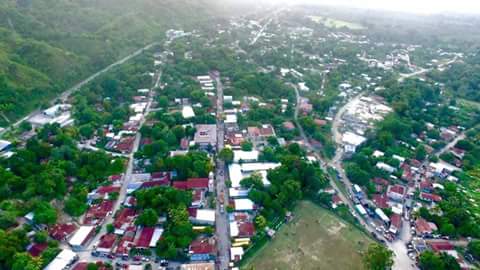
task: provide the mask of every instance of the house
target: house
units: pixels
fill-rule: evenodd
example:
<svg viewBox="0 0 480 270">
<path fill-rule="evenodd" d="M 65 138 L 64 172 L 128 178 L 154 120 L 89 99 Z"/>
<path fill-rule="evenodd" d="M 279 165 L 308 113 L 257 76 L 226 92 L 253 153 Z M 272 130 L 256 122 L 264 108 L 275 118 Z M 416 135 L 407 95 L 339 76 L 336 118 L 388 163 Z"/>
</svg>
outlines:
<svg viewBox="0 0 480 270">
<path fill-rule="evenodd" d="M 48 243 L 36 243 L 32 244 L 27 247 L 27 251 L 32 257 L 36 257 L 40 256 L 43 251 L 48 248 Z"/>
<path fill-rule="evenodd" d="M 226 141 L 232 148 L 233 149 L 241 149 L 241 145 L 245 140 L 245 139 L 242 133 L 227 133 L 226 137 Z"/>
<path fill-rule="evenodd" d="M 294 126 L 293 122 L 289 121 L 287 121 L 282 124 L 282 125 L 285 130 L 290 131 L 291 131 L 295 129 L 295 124 Z"/>
<path fill-rule="evenodd" d="M 90 239 L 94 236 L 95 232 L 95 226 L 81 226 L 78 230 L 72 237 L 69 241 L 68 243 L 72 248 L 74 251 L 78 251 L 83 249 Z"/>
<path fill-rule="evenodd" d="M 397 169 L 383 162 L 379 162 L 376 164 L 376 168 L 380 169 L 389 173 L 394 173 Z"/>
<path fill-rule="evenodd" d="M 416 235 L 424 237 L 427 237 L 432 235 L 434 231 L 437 231 L 438 229 L 435 223 L 426 221 L 425 219 L 421 218 L 417 218 L 415 222 L 415 229 Z"/>
<path fill-rule="evenodd" d="M 65 270 L 70 268 L 78 259 L 78 255 L 74 252 L 70 250 L 66 249 L 64 249 L 43 269 L 46 270 Z"/>
<path fill-rule="evenodd" d="M 190 178 L 186 180 L 188 181 L 174 181 L 172 185 L 174 188 L 184 190 L 188 190 L 201 189 L 207 191 L 209 191 L 209 183 L 210 179 L 208 178 Z"/>
<path fill-rule="evenodd" d="M 135 227 L 134 222 L 137 215 L 135 209 L 131 208 L 124 208 L 117 212 L 113 224 L 115 228 L 115 234 L 120 235 L 124 235 L 127 230 L 131 230 L 135 231 Z"/>
<path fill-rule="evenodd" d="M 184 264 L 180 265 L 180 270 L 215 270 L 215 263 L 213 262 L 203 262 L 199 263 L 192 263 Z"/>
<path fill-rule="evenodd" d="M 405 187 L 397 184 L 398 185 L 390 186 L 388 187 L 387 192 L 387 197 L 395 201 L 403 201 L 405 197 L 406 189 Z"/>
<path fill-rule="evenodd" d="M 143 227 L 139 229 L 141 233 L 137 233 L 137 236 L 134 242 L 135 242 L 135 247 L 138 248 L 143 249 L 147 249 L 155 247 L 158 241 L 163 233 L 164 230 L 162 228 L 148 227 Z"/>
<path fill-rule="evenodd" d="M 190 221 L 195 224 L 206 225 L 214 225 L 215 223 L 215 210 L 213 209 L 203 209 L 189 208 Z"/>
<path fill-rule="evenodd" d="M 235 150 L 233 151 L 234 155 L 234 162 L 239 163 L 240 161 L 245 162 L 254 162 L 258 161 L 259 153 L 260 152 L 256 150 L 248 151 L 239 150 Z"/>
<path fill-rule="evenodd" d="M 192 190 L 192 200 L 191 207 L 198 208 L 204 207 L 205 203 L 205 191 L 200 189 L 194 189 L 196 190 Z"/>
<path fill-rule="evenodd" d="M 230 222 L 230 236 L 234 238 L 250 238 L 254 236 L 256 231 L 253 222 L 247 221 L 232 221 L 234 222 Z"/>
<path fill-rule="evenodd" d="M 437 203 L 441 201 L 442 201 L 442 197 L 438 195 L 434 194 L 427 193 L 423 192 L 421 192 L 419 197 L 421 198 L 419 199 L 429 202 L 433 202 Z"/>
<path fill-rule="evenodd" d="M 237 188 L 230 188 L 229 191 L 229 197 L 232 198 L 246 198 L 248 196 L 249 190 L 245 189 Z"/>
<path fill-rule="evenodd" d="M 203 148 L 212 147 L 210 146 L 215 146 L 217 141 L 217 129 L 216 125 L 212 124 L 200 124 L 195 126 L 196 130 L 196 132 L 194 136 L 194 140 L 196 144 Z"/>
<path fill-rule="evenodd" d="M 281 163 L 274 163 L 264 162 L 266 163 L 258 162 L 255 163 L 241 163 L 243 164 L 234 163 L 229 165 L 229 175 L 231 182 L 231 187 L 235 188 L 239 188 L 241 180 L 252 175 L 253 173 L 257 173 L 261 175 L 263 184 L 267 186 L 271 184 L 270 183 L 267 178 L 267 172 L 268 170 L 277 168 Z"/>
<path fill-rule="evenodd" d="M 336 194 L 335 193 L 332 197 L 332 208 L 334 209 L 338 207 L 339 206 L 344 204 L 343 200 Z"/>
<path fill-rule="evenodd" d="M 192 107 L 188 105 L 184 105 L 182 111 L 182 115 L 184 119 L 189 119 L 195 117 L 195 114 Z"/>
<path fill-rule="evenodd" d="M 362 136 L 356 134 L 352 132 L 345 132 L 342 137 L 342 143 L 344 144 L 345 152 L 348 153 L 352 153 L 356 152 L 356 148 L 366 141 L 366 138 Z"/>
<path fill-rule="evenodd" d="M 266 139 L 269 137 L 275 136 L 275 132 L 273 127 L 269 124 L 263 124 L 265 125 L 261 125 L 261 127 L 249 127 L 247 128 L 248 136 L 253 139 L 256 140 L 261 140 Z"/>
<path fill-rule="evenodd" d="M 249 199 L 234 199 L 233 202 L 235 203 L 233 203 L 235 211 L 253 211 L 255 208 L 254 202 Z"/>
<path fill-rule="evenodd" d="M 8 151 L 8 150 L 12 148 L 12 146 L 13 146 L 11 142 L 4 140 L 0 140 L 0 152 Z"/>
<path fill-rule="evenodd" d="M 212 237 L 201 237 L 192 241 L 189 247 L 189 252 L 188 252 L 191 257 L 206 255 L 209 257 L 216 254 L 216 246 L 215 239 Z"/>
<path fill-rule="evenodd" d="M 420 190 L 423 192 L 429 193 L 433 192 L 433 185 L 430 181 L 426 180 L 424 180 L 420 182 Z"/>
<path fill-rule="evenodd" d="M 394 213 L 394 214 L 391 215 L 390 220 L 390 225 L 389 232 L 390 232 L 395 235 L 399 233 L 401 229 L 402 223 L 402 216 L 399 214 Z"/>
<path fill-rule="evenodd" d="M 115 250 L 115 256 L 120 257 L 128 258 L 130 250 L 135 247 L 134 239 L 135 233 L 135 231 L 131 232 L 127 232 L 120 240 Z"/>
<path fill-rule="evenodd" d="M 113 206 L 114 202 L 109 200 L 104 200 L 97 204 L 91 205 L 84 217 L 84 221 L 83 223 L 87 225 L 97 225 L 102 224 L 106 216 L 112 214 Z"/>
<path fill-rule="evenodd" d="M 231 247 L 230 250 L 230 256 L 231 261 L 237 262 L 241 260 L 243 256 L 244 252 L 244 249 L 241 247 Z"/>
<path fill-rule="evenodd" d="M 64 224 L 56 224 L 52 227 L 49 230 L 49 235 L 54 239 L 58 241 L 65 241 L 72 233 L 76 231 L 77 227 L 75 224 L 71 223 L 66 223 Z"/>
<path fill-rule="evenodd" d="M 105 234 L 103 235 L 102 235 L 96 249 L 96 251 L 102 254 L 107 255 L 112 253 L 117 237 L 115 234 Z"/>
</svg>

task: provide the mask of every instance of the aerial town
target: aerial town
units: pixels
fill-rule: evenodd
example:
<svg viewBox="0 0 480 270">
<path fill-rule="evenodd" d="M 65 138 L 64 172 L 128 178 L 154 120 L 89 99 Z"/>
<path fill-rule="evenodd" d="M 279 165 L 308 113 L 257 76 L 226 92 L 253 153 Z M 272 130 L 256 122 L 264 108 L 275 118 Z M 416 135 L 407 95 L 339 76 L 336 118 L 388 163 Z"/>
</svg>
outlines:
<svg viewBox="0 0 480 270">
<path fill-rule="evenodd" d="M 163 31 L 161 40 L 149 44 L 76 85 L 14 124 L 1 129 L 0 152 L 0 247 L 0 269 L 88 270 L 93 269 L 179 269 L 183 270 L 272 269 L 362 269 L 363 257 L 372 252 L 383 252 L 391 258 L 389 266 L 370 269 L 478 269 L 480 262 L 480 125 L 480 100 L 451 78 L 469 73 L 456 70 L 478 58 L 477 53 L 458 46 L 437 46 L 420 39 L 385 38 L 379 29 L 367 31 L 371 25 L 353 16 L 352 21 L 331 18 L 320 10 L 289 7 L 278 7 L 261 12 L 226 18 L 206 27 L 177 28 Z M 444 268 L 431 268 L 435 261 Z"/>
</svg>

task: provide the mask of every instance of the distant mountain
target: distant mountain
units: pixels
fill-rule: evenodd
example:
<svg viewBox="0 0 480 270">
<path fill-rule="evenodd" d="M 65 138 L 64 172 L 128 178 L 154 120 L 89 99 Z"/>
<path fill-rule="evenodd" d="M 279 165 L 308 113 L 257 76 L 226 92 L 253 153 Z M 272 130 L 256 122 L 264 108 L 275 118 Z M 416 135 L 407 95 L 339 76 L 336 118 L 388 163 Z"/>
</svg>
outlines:
<svg viewBox="0 0 480 270">
<path fill-rule="evenodd" d="M 216 10 L 219 6 L 208 0 L 47 0 L 5 0 L 0 2 L 0 114 L 0 127 L 7 124 L 4 115 L 12 121 L 43 104 L 55 95 L 81 79 L 113 62 L 117 59 L 153 41 L 163 39 L 166 29 L 173 28 L 189 29 L 196 24 L 210 20 L 216 15 Z M 221 11 L 225 10 L 223 5 Z"/>
</svg>

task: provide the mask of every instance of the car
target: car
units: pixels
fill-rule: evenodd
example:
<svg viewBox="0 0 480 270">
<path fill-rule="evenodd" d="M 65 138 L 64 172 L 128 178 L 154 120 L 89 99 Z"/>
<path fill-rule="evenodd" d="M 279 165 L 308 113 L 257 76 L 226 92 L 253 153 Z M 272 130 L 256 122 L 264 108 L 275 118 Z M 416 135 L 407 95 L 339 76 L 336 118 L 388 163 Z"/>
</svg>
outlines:
<svg viewBox="0 0 480 270">
<path fill-rule="evenodd" d="M 220 213 L 223 214 L 224 212 L 224 206 L 222 203 L 220 206 Z"/>
<path fill-rule="evenodd" d="M 160 266 L 164 266 L 164 267 L 168 266 L 169 262 L 166 260 L 161 260 L 160 262 Z"/>
<path fill-rule="evenodd" d="M 134 262 L 135 261 L 141 261 L 141 256 L 137 256 L 139 255 L 133 257 Z"/>
</svg>

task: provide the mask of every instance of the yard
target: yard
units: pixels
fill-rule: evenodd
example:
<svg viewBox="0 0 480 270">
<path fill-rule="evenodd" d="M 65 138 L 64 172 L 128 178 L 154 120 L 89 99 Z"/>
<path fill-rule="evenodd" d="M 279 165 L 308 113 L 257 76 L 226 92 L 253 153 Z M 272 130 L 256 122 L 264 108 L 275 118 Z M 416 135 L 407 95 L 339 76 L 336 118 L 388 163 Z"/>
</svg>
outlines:
<svg viewBox="0 0 480 270">
<path fill-rule="evenodd" d="M 308 201 L 302 201 L 298 206 L 295 212 L 295 217 L 293 221 L 283 226 L 277 233 L 274 239 L 256 254 L 242 269 L 269 269 L 273 270 L 294 269 L 363 269 L 362 265 L 360 252 L 365 249 L 372 240 L 362 232 L 357 229 L 353 226 L 345 222 L 326 210 Z"/>
</svg>

